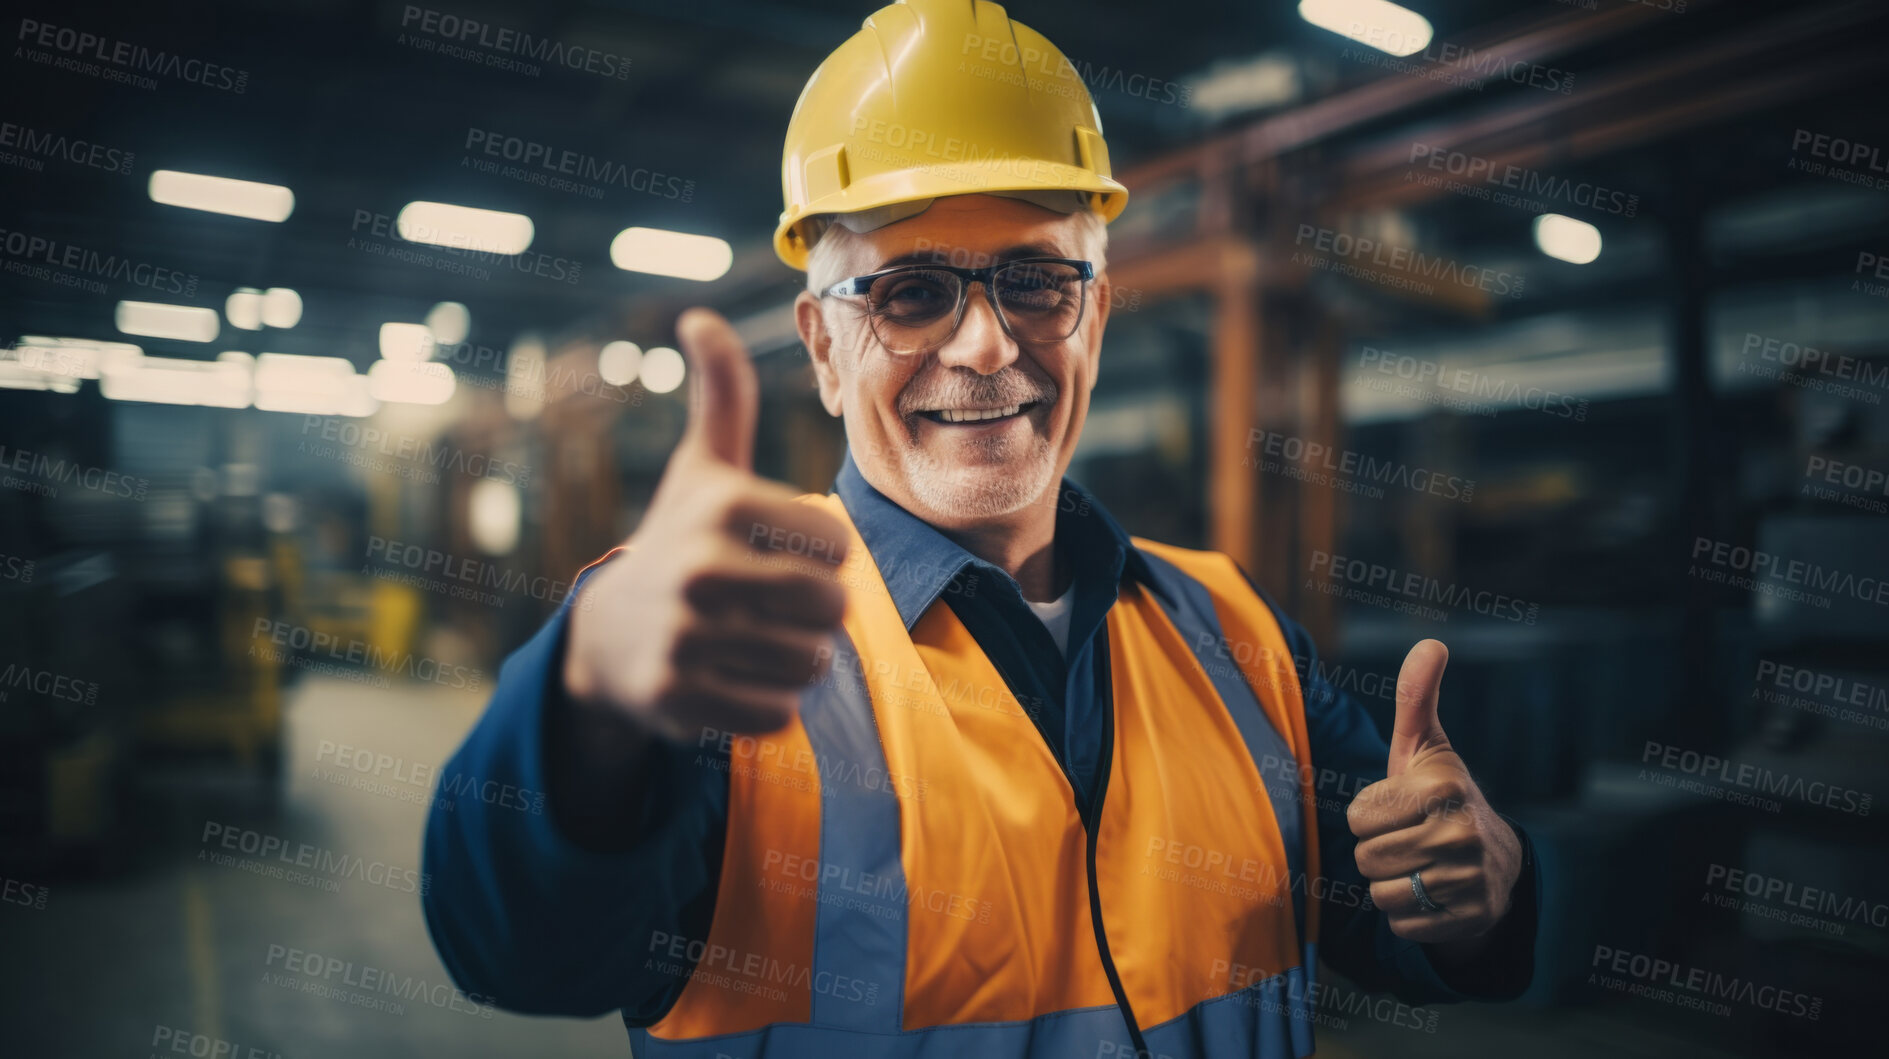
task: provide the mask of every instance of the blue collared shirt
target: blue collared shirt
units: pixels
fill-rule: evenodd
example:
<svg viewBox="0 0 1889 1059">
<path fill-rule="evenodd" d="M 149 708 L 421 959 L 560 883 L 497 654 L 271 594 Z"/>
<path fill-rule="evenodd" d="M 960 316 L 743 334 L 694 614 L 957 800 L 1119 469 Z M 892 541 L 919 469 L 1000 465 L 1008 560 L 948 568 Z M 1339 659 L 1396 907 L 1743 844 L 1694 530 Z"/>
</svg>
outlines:
<svg viewBox="0 0 1889 1059">
<path fill-rule="evenodd" d="M 651 938 L 707 938 L 714 909 L 728 814 L 728 764 L 713 751 L 658 742 L 646 760 L 641 817 L 616 849 L 578 846 L 558 825 L 547 797 L 544 727 L 548 710 L 561 702 L 563 645 L 572 603 L 587 572 L 548 623 L 505 662 L 487 710 L 440 775 L 463 795 L 435 797 L 426 830 L 423 867 L 433 884 L 422 900 L 429 931 L 444 964 L 462 990 L 513 1011 L 592 1017 L 618 1010 L 633 1027 L 653 1024 L 671 1008 L 687 981 L 648 960 Z M 1091 807 L 1111 701 L 1106 636 L 1098 634 L 1125 578 L 1161 591 L 1125 532 L 1091 495 L 1066 479 L 1057 494 L 1056 544 L 1073 579 L 1074 595 L 1066 658 L 1006 572 L 977 558 L 866 484 L 848 455 L 834 487 L 876 563 L 908 630 L 935 603 L 950 605 L 1038 725 L 1085 806 Z M 1395 936 L 1375 907 L 1327 901 L 1321 914 L 1320 955 L 1366 989 L 1386 989 L 1413 1003 L 1517 997 L 1531 980 L 1540 886 L 1531 855 L 1515 890 L 1513 911 L 1473 972 L 1442 978 L 1420 945 Z M 1350 795 L 1385 775 L 1388 746 L 1363 708 L 1325 679 L 1309 636 L 1268 600 L 1300 672 L 1312 760 L 1337 783 L 1318 800 L 1318 841 L 1329 893 L 1362 892 L 1345 811 Z M 486 791 L 515 791 L 516 797 L 486 798 Z"/>
</svg>

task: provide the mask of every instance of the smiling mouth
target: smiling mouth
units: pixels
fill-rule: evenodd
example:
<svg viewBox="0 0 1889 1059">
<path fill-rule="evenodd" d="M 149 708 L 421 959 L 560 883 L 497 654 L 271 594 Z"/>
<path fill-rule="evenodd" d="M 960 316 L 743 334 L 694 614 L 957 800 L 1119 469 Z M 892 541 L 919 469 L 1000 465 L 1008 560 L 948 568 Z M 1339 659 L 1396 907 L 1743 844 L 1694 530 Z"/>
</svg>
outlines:
<svg viewBox="0 0 1889 1059">
<path fill-rule="evenodd" d="M 1032 401 L 987 409 L 934 409 L 917 411 L 917 415 L 934 422 L 944 424 L 969 424 L 1008 419 L 1025 413 L 1038 406 L 1041 402 Z"/>
</svg>

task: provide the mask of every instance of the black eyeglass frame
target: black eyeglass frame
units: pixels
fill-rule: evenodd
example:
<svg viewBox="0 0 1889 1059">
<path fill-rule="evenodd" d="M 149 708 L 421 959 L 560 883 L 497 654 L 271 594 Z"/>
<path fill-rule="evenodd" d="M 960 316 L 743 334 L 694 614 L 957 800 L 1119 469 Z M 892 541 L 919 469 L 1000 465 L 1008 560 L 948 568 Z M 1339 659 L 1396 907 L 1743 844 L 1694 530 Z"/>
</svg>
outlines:
<svg viewBox="0 0 1889 1059">
<path fill-rule="evenodd" d="M 908 351 L 915 354 L 929 352 L 949 341 L 961 325 L 972 284 L 981 284 L 986 298 L 1006 335 L 1017 341 L 1061 341 L 1074 334 L 1086 313 L 1088 285 L 1095 277 L 1093 262 L 1087 260 L 1031 257 L 999 262 L 982 268 L 969 268 L 938 264 L 915 264 L 899 266 L 839 281 L 821 292 L 821 296 L 859 297 L 868 294 L 872 284 L 888 276 L 918 272 L 945 272 L 959 277 L 961 281 L 952 329 L 935 344 L 924 349 Z M 1069 333 L 1060 338 L 1035 340 L 1020 338 L 1013 332 L 1009 319 L 996 298 L 993 281 L 998 272 L 1009 268 L 1032 265 L 1054 264 L 1074 267 L 1082 284 L 1082 298 L 1075 321 Z"/>
</svg>

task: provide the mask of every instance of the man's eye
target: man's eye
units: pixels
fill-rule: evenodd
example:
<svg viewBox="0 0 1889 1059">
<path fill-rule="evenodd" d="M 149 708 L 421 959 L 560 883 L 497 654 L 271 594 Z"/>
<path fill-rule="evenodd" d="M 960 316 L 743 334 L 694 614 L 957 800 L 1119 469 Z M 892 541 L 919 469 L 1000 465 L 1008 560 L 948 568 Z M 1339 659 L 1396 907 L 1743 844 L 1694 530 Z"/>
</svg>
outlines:
<svg viewBox="0 0 1889 1059">
<path fill-rule="evenodd" d="M 920 275 L 896 278 L 888 282 L 883 290 L 875 292 L 874 307 L 879 311 L 903 315 L 911 315 L 943 311 L 949 308 L 953 300 L 952 292 L 937 278 Z"/>
<path fill-rule="evenodd" d="M 896 289 L 890 294 L 888 301 L 895 304 L 910 306 L 923 306 L 939 299 L 942 294 L 935 288 L 917 284 L 905 284 Z"/>
</svg>

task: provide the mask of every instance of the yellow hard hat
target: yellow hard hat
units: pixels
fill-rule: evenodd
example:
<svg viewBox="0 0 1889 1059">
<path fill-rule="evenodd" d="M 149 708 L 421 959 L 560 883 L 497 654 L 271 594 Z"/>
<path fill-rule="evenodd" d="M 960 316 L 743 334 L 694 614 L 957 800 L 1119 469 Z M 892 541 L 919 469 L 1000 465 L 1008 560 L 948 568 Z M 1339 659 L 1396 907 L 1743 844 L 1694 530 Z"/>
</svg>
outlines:
<svg viewBox="0 0 1889 1059">
<path fill-rule="evenodd" d="M 861 29 L 828 56 L 805 85 L 789 122 L 782 160 L 783 209 L 775 236 L 776 253 L 791 267 L 803 270 L 826 215 L 842 215 L 861 231 L 921 212 L 934 198 L 965 194 L 1002 194 L 1069 211 L 1087 207 L 1111 222 L 1127 204 L 1127 189 L 1112 178 L 1109 157 L 1094 102 L 1075 67 L 1042 34 L 1010 19 L 1001 5 L 987 0 L 899 0 L 867 17 Z"/>
</svg>

